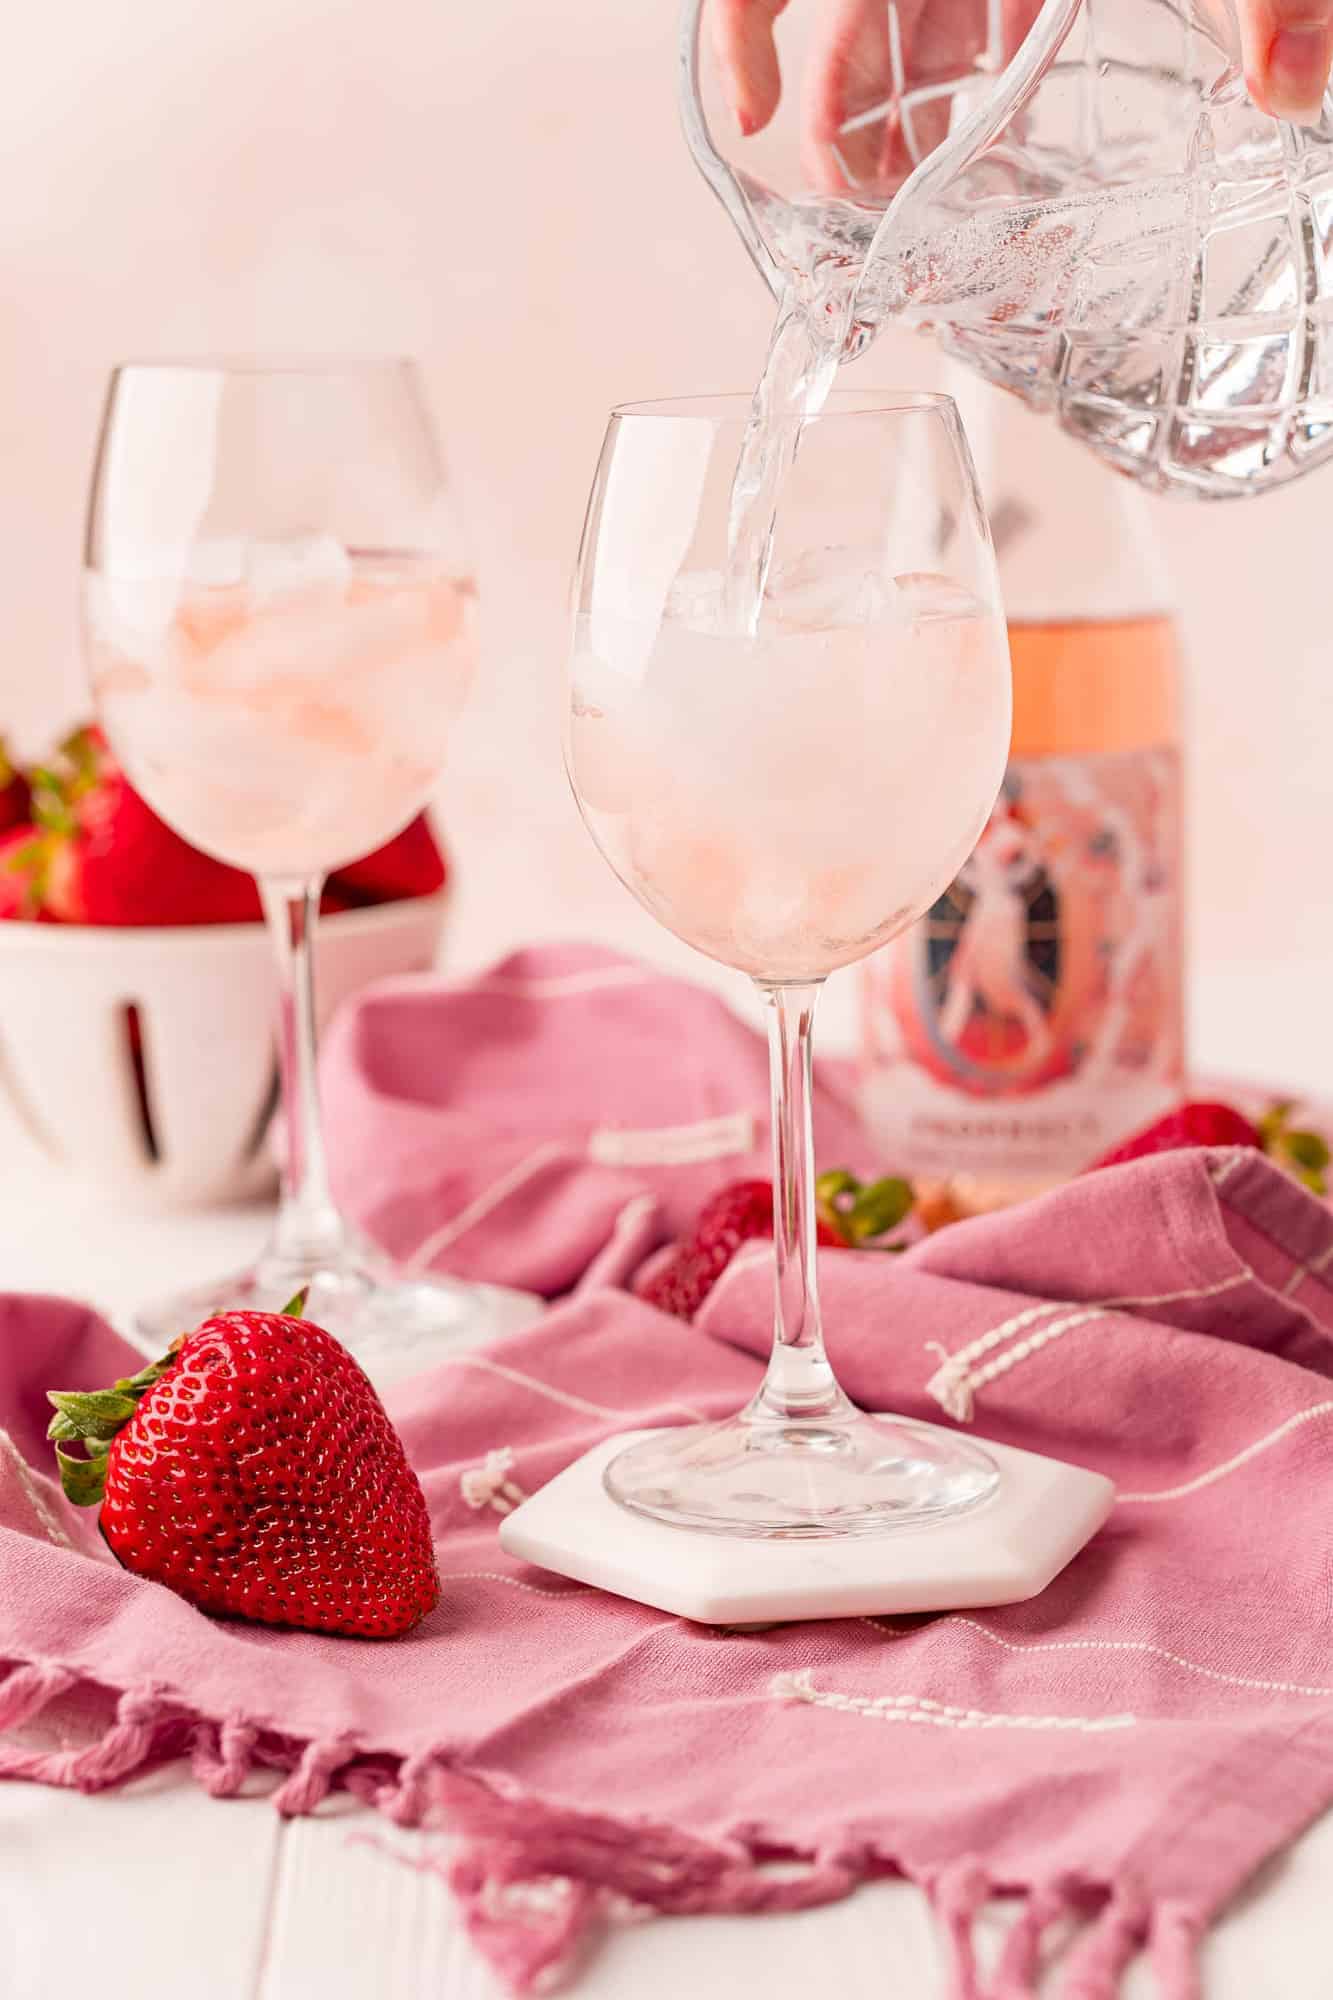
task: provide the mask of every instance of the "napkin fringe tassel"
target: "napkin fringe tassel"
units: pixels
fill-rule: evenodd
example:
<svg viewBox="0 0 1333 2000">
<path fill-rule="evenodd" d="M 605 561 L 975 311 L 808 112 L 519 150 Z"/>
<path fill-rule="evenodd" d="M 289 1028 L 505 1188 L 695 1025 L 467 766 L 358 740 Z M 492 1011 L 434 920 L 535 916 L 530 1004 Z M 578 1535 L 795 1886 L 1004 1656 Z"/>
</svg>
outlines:
<svg viewBox="0 0 1333 2000">
<path fill-rule="evenodd" d="M 1134 1959 L 1146 1949 L 1161 2000 L 1202 2000 L 1198 1950 L 1204 1922 L 1195 1911 L 1166 1901 L 1154 1905 L 1137 1882 L 1127 1878 L 1109 1889 L 1068 1877 L 1024 1890 L 996 1883 L 976 1859 L 955 1864 L 923 1882 L 952 1953 L 950 2000 L 1039 2000 L 1050 1965 L 1060 1958 L 1057 2000 L 1117 2000 L 1124 1976 Z M 1008 1901 L 1021 1895 L 1021 1906 L 1010 1925 L 991 1975 L 983 1972 L 977 1946 L 977 1920 L 993 1895 Z"/>
<path fill-rule="evenodd" d="M 122 1783 L 160 1755 L 159 1740 L 163 1726 L 180 1715 L 157 1688 L 127 1690 L 118 1697 L 114 1719 L 97 1739 L 76 1748 L 38 1749 L 0 1740 L 0 1778 L 20 1778 L 93 1793 Z M 39 1720 L 57 1699 L 79 1685 L 82 1677 L 72 1670 L 46 1663 L 19 1665 L 0 1687 L 0 1731 L 9 1731 Z"/>
<path fill-rule="evenodd" d="M 863 1838 L 803 1860 L 754 1831 L 721 1843 L 705 1841 L 668 1826 L 587 1814 L 533 1797 L 499 1791 L 493 1781 L 459 1769 L 444 1746 L 401 1759 L 360 1749 L 349 1736 L 304 1741 L 278 1735 L 249 1718 L 203 1718 L 162 1686 L 122 1691 L 101 1735 L 76 1747 L 39 1748 L 17 1737 L 71 1693 L 108 1693 L 93 1678 L 56 1662 L 14 1662 L 0 1685 L 0 1776 L 91 1792 L 114 1787 L 169 1757 L 188 1756 L 195 1780 L 214 1797 L 234 1796 L 264 1766 L 282 1773 L 271 1800 L 284 1815 L 310 1814 L 337 1785 L 351 1790 L 395 1824 L 410 1827 L 438 1820 L 464 1842 L 448 1859 L 426 1852 L 416 1864 L 444 1876 L 461 1902 L 472 1938 L 515 1992 L 542 1992 L 559 1983 L 588 1942 L 610 1923 L 648 1915 L 795 1911 L 838 1900 L 875 1875 L 916 1872 Z M 1115 2000 L 1130 1960 L 1146 1948 L 1162 2000 L 1201 2000 L 1197 1950 L 1204 1926 L 1201 1914 L 1177 1902 L 1152 1903 L 1136 1881 L 1100 1886 L 1066 1879 L 1046 1885 L 999 1884 L 976 1857 L 918 1879 L 936 1911 L 953 1959 L 952 2000 L 1036 2000 L 1053 1931 L 1094 1911 L 1065 1952 L 1059 2000 Z M 990 1976 L 977 1952 L 977 1920 L 996 1894 L 1023 1899 Z"/>
<path fill-rule="evenodd" d="M 504 1799 L 452 1772 L 436 1795 L 450 1822 L 469 1842 L 447 1873 L 476 1942 L 516 1991 L 539 1992 L 559 1983 L 589 1933 L 626 1914 L 747 1913 L 799 1909 L 839 1899 L 868 1878 L 897 1870 L 899 1863 L 865 1843 L 817 1856 L 797 1869 L 759 1841 L 712 1847 L 666 1828 L 596 1819 L 524 1798 Z M 1070 1878 L 1024 1887 L 998 1881 L 973 1857 L 920 1880 L 941 1925 L 952 1959 L 952 2000 L 1038 2000 L 1050 1960 L 1060 1965 L 1059 2000 L 1117 2000 L 1124 1974 L 1140 1951 L 1147 1949 L 1161 2000 L 1201 2000 L 1197 1954 L 1203 1920 L 1184 1906 L 1152 1903 L 1133 1878 L 1111 1885 Z M 977 1919 L 996 1895 L 1022 1900 L 992 1973 L 984 1972 L 977 1947 Z"/>
</svg>

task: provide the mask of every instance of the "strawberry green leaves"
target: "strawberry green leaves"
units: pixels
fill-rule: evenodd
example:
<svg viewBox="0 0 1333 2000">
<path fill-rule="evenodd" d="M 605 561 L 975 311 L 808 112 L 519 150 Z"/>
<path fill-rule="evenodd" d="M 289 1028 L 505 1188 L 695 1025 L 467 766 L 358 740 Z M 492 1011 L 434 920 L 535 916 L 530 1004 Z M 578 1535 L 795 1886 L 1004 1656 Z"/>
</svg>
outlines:
<svg viewBox="0 0 1333 2000">
<path fill-rule="evenodd" d="M 86 1392 L 47 1391 L 47 1399 L 56 1411 L 47 1428 L 47 1439 L 54 1443 L 62 1487 L 67 1498 L 76 1506 L 93 1506 L 101 1503 L 105 1486 L 107 1457 L 112 1440 L 133 1416 L 142 1397 L 175 1362 L 175 1348 L 160 1360 L 148 1364 L 134 1375 L 118 1380 L 111 1389 Z M 65 1448 L 74 1443 L 82 1444 L 83 1455 Z"/>
<path fill-rule="evenodd" d="M 89 1438 L 109 1442 L 134 1412 L 138 1398 L 116 1390 L 87 1392 L 48 1392 L 48 1399 L 57 1411 L 48 1428 L 48 1437 L 54 1439 Z"/>
<path fill-rule="evenodd" d="M 816 1184 L 817 1216 L 850 1247 L 873 1247 L 903 1222 L 912 1209 L 915 1196 L 911 1183 L 899 1177 L 886 1177 L 865 1185 L 845 1170 L 833 1170 L 818 1177 Z"/>
<path fill-rule="evenodd" d="M 1263 1151 L 1316 1195 L 1323 1196 L 1328 1192 L 1326 1171 L 1330 1163 L 1330 1148 L 1324 1137 L 1317 1132 L 1290 1127 L 1288 1120 L 1295 1107 L 1291 1101 L 1280 1100 L 1273 1103 L 1257 1122 Z"/>
<path fill-rule="evenodd" d="M 56 1444 L 56 1455 L 63 1492 L 73 1505 L 83 1507 L 100 1505 L 104 1494 L 109 1443 L 91 1439 L 84 1439 L 86 1456 L 77 1456 L 60 1444 Z"/>
</svg>

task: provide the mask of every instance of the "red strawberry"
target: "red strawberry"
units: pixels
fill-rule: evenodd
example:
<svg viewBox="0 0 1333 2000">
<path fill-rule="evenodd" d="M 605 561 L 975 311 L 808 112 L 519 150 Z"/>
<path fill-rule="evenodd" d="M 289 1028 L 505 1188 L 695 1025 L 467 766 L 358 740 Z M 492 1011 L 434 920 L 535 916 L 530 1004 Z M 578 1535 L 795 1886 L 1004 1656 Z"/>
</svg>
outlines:
<svg viewBox="0 0 1333 2000">
<path fill-rule="evenodd" d="M 1321 1134 L 1290 1127 L 1288 1120 L 1294 1105 L 1285 1101 L 1275 1102 L 1256 1124 L 1229 1105 L 1214 1101 L 1188 1101 L 1099 1158 L 1090 1171 L 1158 1153 L 1193 1147 L 1244 1147 L 1260 1150 L 1318 1195 L 1325 1194 L 1325 1172 L 1330 1160 L 1330 1148 Z"/>
<path fill-rule="evenodd" d="M 746 1180 L 726 1186 L 706 1202 L 696 1220 L 692 1234 L 679 1242 L 671 1259 L 657 1268 L 640 1289 L 640 1297 L 658 1309 L 687 1320 L 693 1317 L 740 1246 L 747 1241 L 773 1235 L 773 1193 L 770 1181 Z"/>
<path fill-rule="evenodd" d="M 63 746 L 56 768 L 36 772 L 36 816 L 49 838 L 44 863 L 43 904 L 59 921 L 110 926 L 165 926 L 254 921 L 262 914 L 254 878 L 199 852 L 170 829 L 130 784 L 96 727 L 78 731 Z"/>
<path fill-rule="evenodd" d="M 26 824 L 30 818 L 31 798 L 30 788 L 27 777 L 12 763 L 4 743 L 0 738 L 0 832 Z"/>
<path fill-rule="evenodd" d="M 330 888 L 348 904 L 372 904 L 431 895 L 444 886 L 449 871 L 426 814 L 421 813 L 391 841 L 365 857 L 336 871 L 330 878 Z"/>
<path fill-rule="evenodd" d="M 769 1181 L 747 1180 L 730 1184 L 711 1197 L 701 1210 L 690 1235 L 678 1243 L 672 1256 L 654 1269 L 638 1290 L 639 1296 L 661 1310 L 687 1320 L 692 1319 L 741 1245 L 746 1241 L 773 1236 L 773 1189 Z M 895 1228 L 911 1207 L 912 1190 L 905 1181 L 883 1180 L 866 1187 L 841 1170 L 822 1175 L 817 1184 L 817 1242 L 826 1247 L 856 1247 Z"/>
<path fill-rule="evenodd" d="M 285 1315 L 240 1310 L 217 1315 L 174 1344 L 166 1356 L 105 1392 L 48 1394 L 57 1413 L 50 1423 L 66 1495 L 77 1505 L 101 1505 L 101 1532 L 123 1567 L 164 1584 L 205 1612 L 362 1637 L 394 1637 L 416 1624 L 438 1601 L 439 1585 L 424 1494 L 376 1394 L 361 1368 L 330 1334 L 300 1317 L 301 1297 Z M 88 1456 L 79 1458 L 64 1447 L 82 1439 Z"/>
<path fill-rule="evenodd" d="M 1261 1147 L 1261 1134 L 1249 1119 L 1225 1104 L 1209 1101 L 1191 1101 L 1183 1104 L 1109 1151 L 1093 1164 L 1097 1169 L 1162 1152 L 1201 1146 L 1239 1146 L 1257 1148 Z"/>
<path fill-rule="evenodd" d="M 43 919 L 42 907 L 46 838 L 38 828 L 27 824 L 14 827 L 0 835 L 0 919 Z"/>
</svg>

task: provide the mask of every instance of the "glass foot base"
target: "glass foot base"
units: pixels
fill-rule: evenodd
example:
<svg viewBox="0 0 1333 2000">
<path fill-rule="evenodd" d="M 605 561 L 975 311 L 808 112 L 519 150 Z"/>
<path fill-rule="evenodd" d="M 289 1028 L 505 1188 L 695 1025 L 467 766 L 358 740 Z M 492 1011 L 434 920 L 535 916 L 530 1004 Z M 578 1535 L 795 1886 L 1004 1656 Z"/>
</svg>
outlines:
<svg viewBox="0 0 1333 2000">
<path fill-rule="evenodd" d="M 741 1417 L 722 1423 L 681 1428 L 638 1442 L 613 1459 L 604 1473 L 605 1490 L 622 1505 L 670 1525 L 728 1535 L 781 1538 L 863 1535 L 922 1526 L 973 1508 L 991 1497 L 999 1483 L 998 1467 L 986 1452 L 964 1440 L 898 1418 L 851 1411 L 823 1420 L 779 1421 Z"/>
<path fill-rule="evenodd" d="M 147 1349 L 159 1355 L 179 1336 L 216 1312 L 239 1309 L 280 1311 L 303 1286 L 309 1286 L 305 1316 L 336 1336 L 356 1358 L 379 1389 L 425 1369 L 459 1347 L 476 1344 L 527 1324 L 539 1314 L 543 1302 L 531 1293 L 438 1277 L 401 1275 L 374 1252 L 357 1245 L 327 1267 L 313 1272 L 272 1257 L 263 1257 L 249 1269 L 145 1306 L 135 1314 L 134 1330 Z"/>
</svg>

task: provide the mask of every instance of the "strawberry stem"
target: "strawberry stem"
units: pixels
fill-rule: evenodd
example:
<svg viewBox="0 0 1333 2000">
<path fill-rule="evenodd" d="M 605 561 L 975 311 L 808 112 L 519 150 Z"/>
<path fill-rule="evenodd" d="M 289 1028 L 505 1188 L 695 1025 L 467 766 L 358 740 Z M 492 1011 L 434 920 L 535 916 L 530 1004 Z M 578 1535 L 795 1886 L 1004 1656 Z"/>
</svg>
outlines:
<svg viewBox="0 0 1333 2000">
<path fill-rule="evenodd" d="M 282 1309 L 281 1316 L 299 1320 L 303 1318 L 309 1294 L 309 1284 L 301 1288 L 298 1292 Z"/>
</svg>

